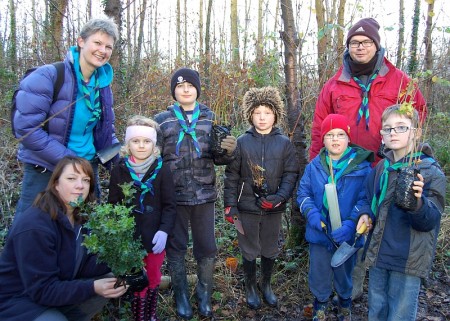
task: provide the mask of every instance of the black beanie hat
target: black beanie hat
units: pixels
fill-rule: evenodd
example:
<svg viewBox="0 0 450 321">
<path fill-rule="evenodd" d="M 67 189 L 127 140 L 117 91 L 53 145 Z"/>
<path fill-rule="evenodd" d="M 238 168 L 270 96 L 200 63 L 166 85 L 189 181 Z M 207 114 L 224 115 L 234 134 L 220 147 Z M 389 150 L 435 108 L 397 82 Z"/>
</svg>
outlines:
<svg viewBox="0 0 450 321">
<path fill-rule="evenodd" d="M 346 43 L 348 49 L 349 43 L 352 37 L 356 35 L 362 35 L 367 37 L 373 40 L 378 50 L 380 49 L 380 36 L 378 32 L 380 25 L 375 19 L 371 18 L 363 18 L 353 25 L 348 32 Z"/>
<path fill-rule="evenodd" d="M 197 91 L 197 95 L 196 100 L 200 96 L 201 90 L 201 86 L 199 74 L 196 70 L 191 69 L 187 68 L 181 68 L 176 71 L 173 75 L 171 79 L 171 92 L 172 96 L 176 101 L 175 92 L 175 87 L 179 84 L 183 83 L 184 82 L 188 82 L 193 85 L 196 89 Z"/>
</svg>

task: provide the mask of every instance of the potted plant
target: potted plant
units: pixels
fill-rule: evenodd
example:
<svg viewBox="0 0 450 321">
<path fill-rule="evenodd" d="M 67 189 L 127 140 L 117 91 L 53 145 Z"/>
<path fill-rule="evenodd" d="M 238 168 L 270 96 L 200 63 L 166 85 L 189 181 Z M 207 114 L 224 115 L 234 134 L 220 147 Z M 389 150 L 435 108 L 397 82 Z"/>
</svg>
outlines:
<svg viewBox="0 0 450 321">
<path fill-rule="evenodd" d="M 89 218 L 85 226 L 90 233 L 84 235 L 84 240 L 83 244 L 87 249 L 89 253 L 93 253 L 97 255 L 98 261 L 108 265 L 117 279 L 116 287 L 122 285 L 131 286 L 135 292 L 145 288 L 148 284 L 147 276 L 143 268 L 144 266 L 143 259 L 147 254 L 139 239 L 134 238 L 135 221 L 132 215 L 133 210 L 133 206 L 130 206 L 135 191 L 132 183 L 121 185 L 125 198 L 123 203 L 119 204 L 112 204 L 108 203 L 98 204 L 86 204 L 85 210 Z"/>
<path fill-rule="evenodd" d="M 412 188 L 419 172 L 418 165 L 421 161 L 420 156 L 421 155 L 419 146 L 420 144 L 418 137 L 414 137 L 414 143 L 413 147 L 407 156 L 407 161 L 397 170 L 398 174 L 395 187 L 394 194 L 395 204 L 400 207 L 407 210 L 414 210 L 417 205 L 417 199 L 414 194 L 415 193 Z M 417 80 L 414 78 L 400 95 L 403 101 L 400 105 L 399 113 L 409 116 L 411 119 L 414 111 L 412 97 L 414 97 L 417 90 Z M 413 132 L 415 136 L 419 132 L 421 133 L 423 125 L 419 116 L 419 121 L 417 125 L 417 131 Z"/>
</svg>

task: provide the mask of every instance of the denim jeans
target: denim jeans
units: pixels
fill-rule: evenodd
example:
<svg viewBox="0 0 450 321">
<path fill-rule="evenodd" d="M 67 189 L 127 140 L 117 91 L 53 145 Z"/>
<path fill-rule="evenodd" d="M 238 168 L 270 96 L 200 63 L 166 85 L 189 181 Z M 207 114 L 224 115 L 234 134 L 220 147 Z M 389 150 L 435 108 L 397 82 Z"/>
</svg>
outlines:
<svg viewBox="0 0 450 321">
<path fill-rule="evenodd" d="M 369 268 L 369 295 L 368 299 L 369 311 L 369 321 L 415 321 L 418 304 L 418 299 L 421 282 L 419 277 L 408 275 L 404 273 L 373 267 Z"/>
<path fill-rule="evenodd" d="M 346 300 L 351 298 L 352 290 L 352 273 L 356 260 L 356 253 L 343 264 L 335 268 L 331 267 L 331 259 L 334 253 L 329 251 L 326 246 L 310 243 L 309 248 L 310 263 L 309 270 L 309 286 L 312 293 L 319 302 L 327 302 L 332 293 L 333 285 L 340 299 Z"/>
</svg>

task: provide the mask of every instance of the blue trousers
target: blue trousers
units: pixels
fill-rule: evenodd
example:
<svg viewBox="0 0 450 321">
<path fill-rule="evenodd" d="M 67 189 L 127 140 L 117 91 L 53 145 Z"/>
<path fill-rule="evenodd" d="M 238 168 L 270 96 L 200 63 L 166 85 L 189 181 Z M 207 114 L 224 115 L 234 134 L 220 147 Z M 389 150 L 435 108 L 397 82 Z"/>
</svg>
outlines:
<svg viewBox="0 0 450 321">
<path fill-rule="evenodd" d="M 375 267 L 370 267 L 369 272 L 369 295 L 368 299 L 369 313 L 369 321 L 412 321 L 416 320 L 416 316 L 418 304 L 418 298 L 420 289 L 421 281 L 419 277 Z"/>
<path fill-rule="evenodd" d="M 333 287 L 340 298 L 345 301 L 351 298 L 352 290 L 352 272 L 357 259 L 355 254 L 343 264 L 336 268 L 331 268 L 331 259 L 334 253 L 329 251 L 326 246 L 310 243 L 309 248 L 309 286 L 310 290 L 317 300 L 321 302 L 327 302 L 332 293 Z"/>
</svg>

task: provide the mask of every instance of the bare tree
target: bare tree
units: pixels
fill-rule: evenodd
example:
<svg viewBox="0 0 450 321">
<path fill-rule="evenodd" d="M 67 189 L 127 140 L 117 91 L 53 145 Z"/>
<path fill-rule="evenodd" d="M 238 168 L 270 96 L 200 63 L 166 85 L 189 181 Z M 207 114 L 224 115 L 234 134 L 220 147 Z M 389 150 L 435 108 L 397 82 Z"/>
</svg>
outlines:
<svg viewBox="0 0 450 321">
<path fill-rule="evenodd" d="M 304 120 L 303 116 L 300 96 L 300 92 L 297 86 L 297 50 L 299 43 L 298 34 L 296 30 L 291 0 L 281 0 L 281 12 L 284 29 L 281 33 L 281 37 L 283 41 L 285 50 L 284 55 L 284 70 L 286 82 L 286 91 L 285 93 L 287 105 L 287 114 L 289 130 L 289 136 L 295 147 L 302 174 L 307 163 L 306 146 L 306 137 L 304 131 Z M 291 221 L 294 228 L 290 231 L 291 238 L 296 240 L 303 239 L 300 234 L 300 227 L 301 217 L 298 208 L 293 201 Z"/>
<path fill-rule="evenodd" d="M 399 0 L 399 33 L 397 49 L 397 54 L 396 67 L 401 69 L 402 65 L 403 56 L 404 40 L 404 26 L 405 22 L 404 13 L 404 0 Z"/>
<path fill-rule="evenodd" d="M 417 71 L 418 65 L 417 53 L 418 47 L 418 32 L 420 20 L 420 0 L 415 0 L 413 20 L 411 38 L 410 53 L 409 57 L 410 57 L 408 64 L 408 71 L 410 75 L 415 75 Z"/>
<path fill-rule="evenodd" d="M 141 59 L 140 54 L 142 51 L 142 47 L 144 35 L 144 28 L 146 13 L 147 4 L 147 0 L 142 0 L 142 6 L 139 12 L 139 19 L 140 17 L 138 39 L 135 49 L 133 68 L 134 74 L 139 70 L 140 61 Z"/>
<path fill-rule="evenodd" d="M 10 44 L 8 52 L 8 56 L 9 64 L 11 68 L 11 72 L 14 74 L 18 73 L 17 72 L 17 43 L 16 10 L 14 0 L 10 0 L 9 2 L 10 18 L 10 27 L 11 33 L 10 40 Z"/>
<path fill-rule="evenodd" d="M 188 23 L 187 14 L 187 0 L 184 0 L 184 62 L 185 66 L 187 64 L 189 55 L 188 54 L 188 40 L 187 27 Z"/>
<path fill-rule="evenodd" d="M 261 60 L 263 53 L 263 22 L 262 24 L 263 18 L 263 0 L 258 0 L 258 19 L 257 17 L 258 23 L 257 39 L 256 44 L 256 60 L 259 61 Z"/>
<path fill-rule="evenodd" d="M 424 67 L 424 71 L 433 70 L 433 63 L 432 44 L 432 40 L 431 36 L 432 32 L 432 28 L 434 12 L 434 1 L 428 1 L 426 27 L 424 39 L 425 49 L 425 55 L 424 59 L 425 63 Z M 432 78 L 430 74 L 425 81 L 424 98 L 425 96 L 426 101 L 430 101 L 430 97 L 432 96 Z"/>
<path fill-rule="evenodd" d="M 46 34 L 48 35 L 47 44 L 47 51 L 50 55 L 49 60 L 60 60 L 63 56 L 64 51 L 63 50 L 63 23 L 64 15 L 66 11 L 68 4 L 68 0 L 55 0 L 53 1 L 49 1 L 49 13 L 50 21 L 49 30 Z"/>
<path fill-rule="evenodd" d="M 238 69 L 240 65 L 240 54 L 239 45 L 238 24 L 237 2 L 237 0 L 231 0 L 231 15 L 230 19 L 231 23 L 231 35 L 232 63 L 235 68 Z"/>
<path fill-rule="evenodd" d="M 179 65 L 181 61 L 182 46 L 181 37 L 181 9 L 180 0 L 177 0 L 176 19 L 176 66 L 180 66 Z"/>
<path fill-rule="evenodd" d="M 199 56 L 202 56 L 203 54 L 204 35 L 203 34 L 203 0 L 200 0 L 199 9 Z"/>
<path fill-rule="evenodd" d="M 204 69 L 205 75 L 205 83 L 206 87 L 209 87 L 210 72 L 211 58 L 211 49 L 210 34 L 211 28 L 210 30 L 211 22 L 211 15 L 213 0 L 209 0 L 208 3 L 206 22 L 205 35 L 205 71 Z"/>
<path fill-rule="evenodd" d="M 345 15 L 345 10 L 346 0 L 340 0 L 338 9 L 337 28 L 337 52 L 339 57 L 342 57 L 346 47 L 344 44 L 344 37 L 343 26 L 345 25 L 344 21 Z M 339 68 L 342 63 L 341 59 L 336 59 L 335 62 L 335 71 Z"/>
</svg>

